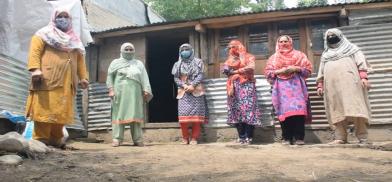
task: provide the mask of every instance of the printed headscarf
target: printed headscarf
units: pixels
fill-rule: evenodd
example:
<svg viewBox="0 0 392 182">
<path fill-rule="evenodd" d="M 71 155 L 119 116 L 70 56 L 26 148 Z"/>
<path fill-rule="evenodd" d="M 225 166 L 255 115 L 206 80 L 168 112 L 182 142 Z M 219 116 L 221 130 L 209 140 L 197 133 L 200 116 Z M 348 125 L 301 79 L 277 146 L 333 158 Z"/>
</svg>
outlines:
<svg viewBox="0 0 392 182">
<path fill-rule="evenodd" d="M 271 72 L 282 68 L 286 68 L 289 66 L 298 66 L 302 68 L 304 68 L 310 71 L 312 71 L 312 65 L 305 54 L 300 51 L 294 49 L 293 46 L 293 40 L 290 36 L 286 35 L 282 35 L 277 39 L 275 48 L 275 52 L 269 59 L 267 65 L 265 69 L 265 74 L 266 76 L 271 73 Z M 279 42 L 279 41 L 282 37 L 286 37 L 289 41 L 287 45 L 286 50 Z M 292 73 L 288 74 L 282 74 L 278 75 L 279 78 L 284 79 L 290 79 L 294 74 L 295 73 Z"/>
<path fill-rule="evenodd" d="M 55 24 L 55 18 L 61 13 L 66 13 L 69 17 L 72 23 L 72 20 L 72 19 L 71 15 L 68 10 L 62 9 L 56 9 L 53 13 L 49 24 L 46 26 L 37 31 L 35 34 L 36 35 L 43 39 L 44 42 L 50 46 L 57 49 L 68 52 L 74 50 L 72 49 L 76 49 L 83 54 L 85 54 L 85 49 L 79 37 L 77 36 L 72 27 L 72 24 L 71 22 L 69 26 L 68 31 L 64 32 L 57 28 Z"/>
<path fill-rule="evenodd" d="M 225 61 L 224 66 L 231 70 L 239 70 L 246 67 L 247 67 L 252 61 L 254 65 L 255 57 L 251 54 L 247 53 L 245 46 L 238 40 L 231 40 L 228 46 L 230 50 L 229 51 L 229 55 L 227 60 Z M 249 69 L 245 72 L 229 75 L 226 85 L 227 87 L 227 92 L 229 96 L 233 95 L 234 93 L 234 80 L 235 80 L 239 79 L 240 83 L 250 82 L 254 82 L 255 81 L 254 76 L 254 69 Z"/>
<path fill-rule="evenodd" d="M 172 69 L 172 73 L 175 77 L 179 77 L 182 75 L 187 75 L 190 80 L 192 80 L 204 71 L 204 65 L 201 59 L 195 57 L 194 55 L 194 51 L 193 47 L 190 44 L 186 43 L 180 46 L 179 51 L 178 61 L 175 63 Z M 181 56 L 181 51 L 185 48 L 191 49 L 192 53 L 188 59 L 183 59 Z"/>
<path fill-rule="evenodd" d="M 360 49 L 355 45 L 350 42 L 343 34 L 340 30 L 336 28 L 332 28 L 327 30 L 324 36 L 324 45 L 325 49 L 323 53 L 322 52 L 321 60 L 322 62 L 335 61 L 340 59 L 344 57 L 350 56 L 359 51 Z M 339 42 L 333 47 L 329 45 L 327 41 L 327 37 L 328 33 L 332 33 L 336 35 L 336 36 L 340 38 L 340 42 Z"/>
</svg>

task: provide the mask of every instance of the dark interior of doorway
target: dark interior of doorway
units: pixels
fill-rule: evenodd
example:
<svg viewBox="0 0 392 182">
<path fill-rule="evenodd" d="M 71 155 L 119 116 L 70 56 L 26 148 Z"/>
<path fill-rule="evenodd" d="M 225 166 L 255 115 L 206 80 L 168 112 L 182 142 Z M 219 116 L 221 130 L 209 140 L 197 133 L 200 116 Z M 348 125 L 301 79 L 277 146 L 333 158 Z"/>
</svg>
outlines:
<svg viewBox="0 0 392 182">
<path fill-rule="evenodd" d="M 189 41 L 187 35 L 181 36 L 175 34 L 170 36 L 161 36 L 163 35 L 148 38 L 147 50 L 147 59 L 148 61 L 147 66 L 149 74 L 150 79 L 150 83 L 153 91 L 154 97 L 149 104 L 149 115 L 148 119 L 150 123 L 173 122 L 178 122 L 178 105 L 176 97 L 177 91 L 177 87 L 174 81 L 171 73 L 172 67 L 178 59 L 178 50 L 180 45 Z"/>
</svg>

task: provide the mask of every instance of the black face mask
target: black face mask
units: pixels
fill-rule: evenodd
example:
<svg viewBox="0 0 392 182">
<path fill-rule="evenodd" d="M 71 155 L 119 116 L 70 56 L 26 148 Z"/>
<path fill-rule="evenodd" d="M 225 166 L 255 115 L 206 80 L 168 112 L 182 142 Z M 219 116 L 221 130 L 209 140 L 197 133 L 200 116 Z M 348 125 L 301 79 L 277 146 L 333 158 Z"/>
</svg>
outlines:
<svg viewBox="0 0 392 182">
<path fill-rule="evenodd" d="M 332 36 L 327 36 L 327 42 L 330 44 L 335 44 L 339 42 L 340 42 L 341 39 L 335 35 L 330 35 Z"/>
</svg>

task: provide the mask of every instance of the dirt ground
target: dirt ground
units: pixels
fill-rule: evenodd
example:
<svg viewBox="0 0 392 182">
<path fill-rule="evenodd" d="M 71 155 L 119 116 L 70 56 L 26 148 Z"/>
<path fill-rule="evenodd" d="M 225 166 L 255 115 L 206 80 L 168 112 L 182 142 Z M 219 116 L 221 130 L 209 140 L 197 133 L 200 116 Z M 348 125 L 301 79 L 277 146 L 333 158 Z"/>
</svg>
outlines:
<svg viewBox="0 0 392 182">
<path fill-rule="evenodd" d="M 20 166 L 10 166 L 0 165 L 0 171 L 1 181 L 45 181 L 49 182 L 72 181 L 179 181 L 290 181 L 351 181 L 355 182 L 364 181 L 392 181 L 392 152 L 364 148 L 352 147 L 346 148 L 321 145 L 289 146 L 284 146 L 278 143 L 244 146 L 233 143 L 215 143 L 201 144 L 196 146 L 182 145 L 176 143 L 158 144 L 149 144 L 144 147 L 136 147 L 129 145 L 114 148 L 104 143 L 89 143 L 79 142 L 71 142 L 71 146 L 78 148 L 80 150 L 68 151 L 56 150 L 35 160 L 26 159 Z"/>
</svg>

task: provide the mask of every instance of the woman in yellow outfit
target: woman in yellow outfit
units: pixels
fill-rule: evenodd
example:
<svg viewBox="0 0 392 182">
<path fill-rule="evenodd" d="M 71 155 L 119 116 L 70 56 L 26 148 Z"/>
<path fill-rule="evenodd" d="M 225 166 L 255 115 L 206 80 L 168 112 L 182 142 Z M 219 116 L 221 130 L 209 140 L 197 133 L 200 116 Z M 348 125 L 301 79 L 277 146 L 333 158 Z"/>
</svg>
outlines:
<svg viewBox="0 0 392 182">
<path fill-rule="evenodd" d="M 32 76 L 26 106 L 26 116 L 35 122 L 33 138 L 46 144 L 61 148 L 66 146 L 61 141 L 63 134 L 62 130 L 64 125 L 72 124 L 74 116 L 74 99 L 79 81 L 83 89 L 87 88 L 88 84 L 86 67 L 84 57 L 85 49 L 80 39 L 74 32 L 72 28 L 70 13 L 65 10 L 55 10 L 50 23 L 36 32 L 31 41 L 28 63 L 28 68 Z"/>
</svg>

